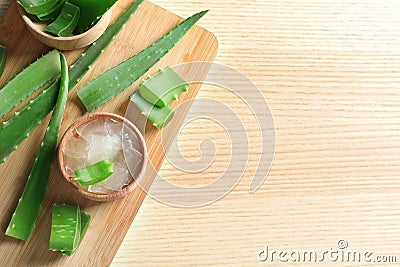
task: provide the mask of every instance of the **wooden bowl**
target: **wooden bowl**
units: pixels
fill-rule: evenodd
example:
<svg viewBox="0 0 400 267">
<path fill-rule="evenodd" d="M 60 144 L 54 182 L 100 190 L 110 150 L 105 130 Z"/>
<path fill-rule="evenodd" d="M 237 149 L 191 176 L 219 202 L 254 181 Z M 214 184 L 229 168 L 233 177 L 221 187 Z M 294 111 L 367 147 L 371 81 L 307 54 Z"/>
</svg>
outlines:
<svg viewBox="0 0 400 267">
<path fill-rule="evenodd" d="M 28 29 L 36 39 L 48 46 L 62 50 L 72 50 L 82 48 L 91 44 L 97 40 L 107 28 L 110 22 L 112 15 L 112 9 L 109 10 L 102 16 L 98 22 L 87 31 L 81 34 L 68 37 L 56 37 L 49 34 L 44 31 L 48 23 L 43 22 L 28 14 L 26 12 L 23 7 L 18 4 L 18 10 Z"/>
<path fill-rule="evenodd" d="M 66 132 L 61 140 L 58 150 L 58 163 L 62 174 L 64 178 L 78 193 L 86 198 L 96 201 L 102 202 L 111 201 L 125 196 L 129 193 L 133 191 L 137 186 L 136 180 L 141 179 L 144 174 L 147 164 L 147 157 L 148 159 L 146 144 L 144 139 L 141 133 L 138 129 L 132 122 L 125 118 L 115 114 L 109 113 L 92 113 L 74 123 Z M 67 142 L 68 137 L 80 126 L 88 122 L 100 118 L 109 118 L 121 122 L 131 130 L 135 133 L 138 138 L 139 142 L 140 149 L 139 149 L 143 156 L 142 160 L 131 183 L 120 190 L 109 194 L 99 194 L 90 192 L 86 190 L 87 189 L 78 183 L 74 178 L 69 176 L 66 170 L 64 162 L 63 149 Z"/>
</svg>

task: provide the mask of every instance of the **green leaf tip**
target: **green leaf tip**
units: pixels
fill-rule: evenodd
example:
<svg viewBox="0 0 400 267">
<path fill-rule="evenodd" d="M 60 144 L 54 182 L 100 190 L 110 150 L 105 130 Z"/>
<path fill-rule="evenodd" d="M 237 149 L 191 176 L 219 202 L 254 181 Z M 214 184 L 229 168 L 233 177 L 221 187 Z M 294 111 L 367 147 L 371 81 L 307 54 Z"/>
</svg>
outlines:
<svg viewBox="0 0 400 267">
<path fill-rule="evenodd" d="M 98 183 L 108 178 L 109 177 L 114 173 L 113 168 L 114 163 L 107 161 L 108 160 L 104 160 L 85 168 L 77 170 L 75 172 L 76 179 L 81 185 L 86 186 L 93 185 Z"/>
</svg>

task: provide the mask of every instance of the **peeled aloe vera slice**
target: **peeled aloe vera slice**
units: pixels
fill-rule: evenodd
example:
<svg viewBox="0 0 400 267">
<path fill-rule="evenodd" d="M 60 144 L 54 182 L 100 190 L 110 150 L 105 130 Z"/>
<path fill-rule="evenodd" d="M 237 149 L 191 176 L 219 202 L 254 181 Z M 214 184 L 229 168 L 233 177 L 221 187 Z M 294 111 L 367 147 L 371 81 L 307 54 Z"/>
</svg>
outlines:
<svg viewBox="0 0 400 267">
<path fill-rule="evenodd" d="M 86 186 L 93 185 L 98 183 L 106 179 L 112 175 L 114 171 L 113 172 L 113 167 L 114 163 L 104 160 L 97 163 L 82 169 L 76 170 L 75 173 L 76 179 L 81 185 Z"/>
<path fill-rule="evenodd" d="M 67 37 L 71 35 L 73 31 L 76 27 L 80 16 L 80 11 L 79 7 L 69 3 L 70 2 L 65 2 L 58 17 L 57 17 L 55 21 L 50 24 L 46 27 L 45 31 L 54 35 L 62 37 Z"/>
<path fill-rule="evenodd" d="M 80 234 L 80 238 L 78 244 L 78 248 L 80 244 L 81 243 L 84 236 L 85 235 L 89 225 L 91 217 L 90 215 L 84 212 L 81 212 L 81 221 Z M 61 253 L 65 255 L 70 256 L 76 251 L 74 250 L 72 251 L 60 251 Z"/>
<path fill-rule="evenodd" d="M 40 19 L 38 20 L 44 21 L 57 18 L 61 11 L 64 5 L 65 1 L 66 0 L 57 0 L 57 2 L 51 9 L 44 13 L 36 15 Z"/>
<path fill-rule="evenodd" d="M 98 21 L 99 18 L 104 14 L 115 4 L 117 0 L 100 0 L 102 1 L 96 0 L 69 0 L 69 2 L 79 7 L 81 11 L 81 16 L 79 19 L 78 24 L 74 32 L 78 34 L 82 33 Z"/>
<path fill-rule="evenodd" d="M 61 69 L 59 51 L 53 50 L 37 60 L 18 74 L 3 87 L 0 91 L 0 119 L 9 112 L 31 94 L 43 86 L 59 74 Z"/>
<path fill-rule="evenodd" d="M 150 103 L 159 107 L 164 107 L 170 104 L 173 100 L 177 100 L 180 94 L 187 91 L 190 85 L 184 80 L 175 72 L 170 68 L 166 68 L 160 70 L 155 76 L 151 77 L 142 83 L 140 87 L 140 93 L 143 98 Z"/>
<path fill-rule="evenodd" d="M 27 13 L 35 15 L 44 13 L 51 9 L 56 3 L 56 1 L 54 0 L 17 0 L 18 3 L 24 8 Z"/>
<path fill-rule="evenodd" d="M 59 80 L 54 83 L 46 90 L 27 105 L 7 121 L 0 125 L 0 163 L 3 163 L 11 152 L 17 149 L 18 145 L 35 129 L 50 112 L 53 108 L 57 99 L 59 84 Z M 69 69 L 69 90 L 71 90 L 91 67 L 113 40 L 144 0 L 136 0 L 122 14 L 101 36 Z"/>
<path fill-rule="evenodd" d="M 1 77 L 5 67 L 7 55 L 7 51 L 6 47 L 5 47 L 1 45 L 0 46 L 0 77 Z"/>
<path fill-rule="evenodd" d="M 64 56 L 60 54 L 62 68 L 61 83 L 57 101 L 52 117 L 50 121 L 40 149 L 38 153 L 28 179 L 23 193 L 6 231 L 6 235 L 23 240 L 29 240 L 41 210 L 50 174 L 52 163 L 56 150 L 58 137 L 67 99 L 68 89 L 68 67 Z"/>
<path fill-rule="evenodd" d="M 65 251 L 73 251 L 77 249 L 80 240 L 81 224 L 81 214 L 79 206 L 63 205 L 53 205 L 52 210 L 52 222 L 50 238 L 49 246 L 49 250 L 58 251 L 62 252 Z"/>
<path fill-rule="evenodd" d="M 174 111 L 170 106 L 162 107 L 157 107 L 143 99 L 138 91 L 137 91 L 130 97 L 130 101 L 132 101 L 138 108 L 145 117 L 147 117 L 150 122 L 159 130 L 163 128 L 170 122 L 174 115 Z"/>
<path fill-rule="evenodd" d="M 144 50 L 94 79 L 78 90 L 77 94 L 88 111 L 90 112 L 101 106 L 109 101 L 128 87 L 143 75 L 155 64 L 174 47 L 179 40 L 188 32 L 195 23 L 207 13 L 207 11 L 202 11 L 185 20 L 153 44 Z"/>
</svg>

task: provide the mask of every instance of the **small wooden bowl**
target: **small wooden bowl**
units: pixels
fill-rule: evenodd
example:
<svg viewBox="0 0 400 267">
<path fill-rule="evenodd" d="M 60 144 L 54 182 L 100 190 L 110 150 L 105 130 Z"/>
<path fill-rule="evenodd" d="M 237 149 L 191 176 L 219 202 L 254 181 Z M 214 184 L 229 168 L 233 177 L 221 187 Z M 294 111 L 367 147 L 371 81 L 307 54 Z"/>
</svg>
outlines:
<svg viewBox="0 0 400 267">
<path fill-rule="evenodd" d="M 74 123 L 66 132 L 61 140 L 58 150 L 58 163 L 62 174 L 65 179 L 78 193 L 86 198 L 96 201 L 102 202 L 111 201 L 125 196 L 129 193 L 133 191 L 137 186 L 136 180 L 141 179 L 144 174 L 147 164 L 147 157 L 148 159 L 146 144 L 144 139 L 141 133 L 138 129 L 132 122 L 125 118 L 111 113 L 92 113 Z M 62 149 L 66 144 L 68 137 L 80 126 L 88 122 L 100 118 L 109 118 L 121 122 L 130 129 L 137 135 L 139 142 L 140 149 L 139 149 L 143 156 L 142 160 L 139 166 L 135 176 L 130 184 L 126 186 L 122 189 L 109 194 L 101 194 L 93 193 L 88 191 L 82 186 L 73 178 L 68 175 L 64 164 L 63 149 Z"/>
<path fill-rule="evenodd" d="M 107 28 L 110 22 L 112 15 L 112 10 L 107 11 L 98 22 L 87 31 L 81 34 L 68 37 L 56 37 L 46 33 L 44 30 L 46 28 L 47 24 L 36 19 L 32 16 L 26 13 L 23 7 L 18 4 L 18 10 L 28 29 L 36 39 L 48 46 L 62 50 L 72 50 L 82 48 L 91 44 L 97 40 Z"/>
</svg>

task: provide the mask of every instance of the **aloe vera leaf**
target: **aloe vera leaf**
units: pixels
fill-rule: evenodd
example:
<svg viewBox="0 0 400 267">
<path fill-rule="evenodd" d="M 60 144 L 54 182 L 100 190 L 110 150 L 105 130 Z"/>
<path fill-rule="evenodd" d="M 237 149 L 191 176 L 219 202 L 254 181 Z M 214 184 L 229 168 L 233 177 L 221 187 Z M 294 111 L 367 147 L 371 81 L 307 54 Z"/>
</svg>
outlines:
<svg viewBox="0 0 400 267">
<path fill-rule="evenodd" d="M 59 52 L 57 50 L 53 50 L 37 60 L 18 74 L 0 90 L 0 118 L 4 116 L 31 94 L 40 88 L 59 74 L 61 69 Z"/>
<path fill-rule="evenodd" d="M 60 89 L 55 107 L 40 149 L 37 155 L 23 193 L 6 231 L 5 235 L 24 240 L 29 240 L 41 210 L 50 174 L 52 163 L 56 150 L 58 137 L 67 99 L 68 89 L 68 66 L 64 56 L 60 54 L 62 69 Z"/>
<path fill-rule="evenodd" d="M 78 248 L 80 244 L 81 243 L 83 238 L 87 231 L 91 218 L 92 217 L 88 214 L 84 212 L 81 212 L 81 221 L 80 234 L 80 238 L 78 244 Z M 70 256 L 76 251 L 74 250 L 72 251 L 61 251 L 59 252 L 65 255 Z"/>
<path fill-rule="evenodd" d="M 197 21 L 207 13 L 207 11 L 202 11 L 185 20 L 153 44 L 129 59 L 116 66 L 94 79 L 78 90 L 77 94 L 88 111 L 90 112 L 101 106 L 109 101 L 128 87 L 143 75 L 155 64 L 174 47 L 179 40 L 186 34 Z"/>
<path fill-rule="evenodd" d="M 18 145 L 36 128 L 53 108 L 57 99 L 59 84 L 59 79 L 46 90 L 13 116 L 10 120 L 0 125 L 0 163 L 3 163 L 11 152 L 17 149 Z M 124 12 L 103 34 L 69 69 L 69 91 L 73 88 L 96 61 L 113 40 L 144 0 L 135 0 Z"/>
<path fill-rule="evenodd" d="M 7 56 L 7 48 L 1 45 L 0 46 L 0 77 L 1 77 L 5 67 Z"/>
<path fill-rule="evenodd" d="M 112 175 L 114 171 L 113 172 L 113 167 L 114 163 L 104 160 L 97 163 L 82 169 L 77 170 L 74 172 L 76 177 L 75 179 L 82 185 L 85 186 L 93 185 L 98 183 L 106 179 Z"/>
<path fill-rule="evenodd" d="M 73 31 L 77 25 L 80 15 L 80 11 L 79 7 L 74 5 L 67 2 L 65 2 L 61 11 L 61 12 L 54 22 L 53 22 L 46 27 L 45 31 L 52 34 L 56 36 L 65 37 L 71 36 L 71 35 Z"/>
<path fill-rule="evenodd" d="M 56 3 L 56 1 L 52 0 L 17 0 L 18 3 L 24 8 L 27 13 L 35 15 L 44 13 L 51 9 Z"/>
<path fill-rule="evenodd" d="M 46 21 L 48 20 L 57 18 L 59 14 L 60 14 L 65 2 L 65 0 L 57 0 L 57 4 L 56 4 L 50 9 L 47 12 L 40 14 L 37 15 L 38 19 L 42 21 Z"/>
<path fill-rule="evenodd" d="M 174 111 L 169 105 L 165 107 L 158 107 L 148 102 L 144 99 L 142 97 L 138 91 L 137 91 L 130 97 L 130 101 L 132 101 L 138 108 L 144 116 L 148 118 L 148 119 L 159 131 L 163 128 L 170 122 L 174 115 Z"/>
<path fill-rule="evenodd" d="M 154 105 L 160 107 L 164 107 L 170 104 L 173 100 L 177 100 L 180 94 L 187 91 L 190 85 L 184 80 L 175 72 L 171 68 L 167 67 L 169 68 L 162 69 L 154 76 L 149 78 L 142 83 L 139 88 L 141 96 L 147 101 Z"/>
<path fill-rule="evenodd" d="M 52 222 L 50 238 L 49 246 L 49 250 L 58 251 L 62 252 L 65 251 L 74 251 L 78 246 L 80 240 L 81 222 L 81 214 L 79 206 L 65 205 L 53 205 L 52 210 Z"/>
<path fill-rule="evenodd" d="M 69 0 L 69 2 L 79 7 L 81 11 L 81 16 L 79 20 L 78 24 L 74 32 L 78 34 L 85 32 L 88 28 L 97 22 L 99 18 L 103 15 L 115 4 L 117 0 L 104 0 L 100 1 L 96 0 Z"/>
</svg>

